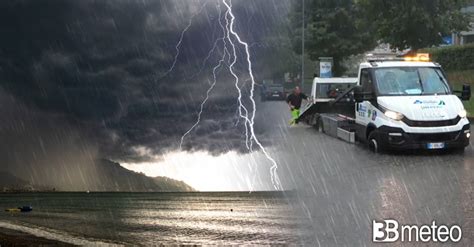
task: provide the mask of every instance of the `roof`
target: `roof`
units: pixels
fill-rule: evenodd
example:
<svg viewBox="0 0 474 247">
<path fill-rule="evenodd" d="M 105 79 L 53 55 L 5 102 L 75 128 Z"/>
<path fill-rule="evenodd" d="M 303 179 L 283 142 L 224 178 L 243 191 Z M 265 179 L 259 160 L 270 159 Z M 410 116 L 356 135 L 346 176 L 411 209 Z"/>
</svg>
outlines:
<svg viewBox="0 0 474 247">
<path fill-rule="evenodd" d="M 403 61 L 376 61 L 374 62 L 370 62 L 372 63 L 366 62 L 362 63 L 361 66 L 362 68 L 383 67 L 439 67 L 440 65 L 433 62 L 423 62 Z"/>
<path fill-rule="evenodd" d="M 313 81 L 313 82 L 320 83 L 357 83 L 358 79 L 359 78 L 353 77 L 343 77 L 325 78 L 315 77 Z"/>
<path fill-rule="evenodd" d="M 470 5 L 462 8 L 461 7 L 461 12 L 464 13 L 474 13 L 474 3 L 470 3 L 472 4 L 468 4 Z"/>
<path fill-rule="evenodd" d="M 473 30 L 469 31 L 461 31 L 460 34 L 464 36 L 473 35 L 474 35 L 474 28 L 473 26 Z"/>
</svg>

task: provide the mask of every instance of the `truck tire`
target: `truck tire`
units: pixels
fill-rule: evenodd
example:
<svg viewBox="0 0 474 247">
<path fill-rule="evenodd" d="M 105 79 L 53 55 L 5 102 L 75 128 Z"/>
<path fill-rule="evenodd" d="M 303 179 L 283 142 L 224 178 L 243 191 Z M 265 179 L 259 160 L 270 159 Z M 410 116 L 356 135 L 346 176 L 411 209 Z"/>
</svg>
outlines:
<svg viewBox="0 0 474 247">
<path fill-rule="evenodd" d="M 316 115 L 311 115 L 305 119 L 307 119 L 307 124 L 311 126 L 316 128 L 318 119 Z"/>
<path fill-rule="evenodd" d="M 315 126 L 319 133 L 324 133 L 324 125 L 322 119 L 320 117 L 316 120 L 316 124 Z"/>
<path fill-rule="evenodd" d="M 369 149 L 373 151 L 375 153 L 379 153 L 383 152 L 383 147 L 381 144 L 381 142 L 377 131 L 375 130 L 374 130 L 369 133 L 368 138 L 367 140 Z"/>
</svg>

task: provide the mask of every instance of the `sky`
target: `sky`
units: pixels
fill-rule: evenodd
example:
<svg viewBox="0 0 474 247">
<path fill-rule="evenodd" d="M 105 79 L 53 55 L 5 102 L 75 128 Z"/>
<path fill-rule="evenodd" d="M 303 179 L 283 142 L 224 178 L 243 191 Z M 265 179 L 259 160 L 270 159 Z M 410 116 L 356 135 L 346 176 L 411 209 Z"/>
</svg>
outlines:
<svg viewBox="0 0 474 247">
<path fill-rule="evenodd" d="M 0 124 L 0 168 L 38 180 L 55 179 L 48 171 L 55 170 L 55 175 L 81 173 L 87 170 L 94 159 L 105 158 L 122 163 L 138 171 L 148 171 L 147 175 L 162 175 L 184 180 L 206 190 L 218 189 L 219 183 L 199 183 L 184 175 L 195 169 L 204 169 L 213 172 L 222 168 L 229 179 L 236 179 L 231 170 L 235 167 L 247 176 L 234 183 L 221 182 L 223 188 L 248 190 L 249 186 L 242 185 L 252 172 L 240 167 L 246 166 L 245 157 L 249 152 L 246 146 L 244 120 L 239 122 L 237 92 L 233 87 L 233 78 L 225 66 L 217 71 L 216 85 L 202 110 L 201 121 L 184 139 L 180 148 L 181 137 L 195 124 L 201 104 L 213 79 L 212 70 L 225 53 L 221 41 L 214 43 L 223 35 L 219 22 L 219 11 L 223 15 L 225 7 L 220 0 L 201 1 L 173 0 L 64 1 L 54 0 L 44 1 L 1 1 L 0 32 L 0 111 L 3 120 Z M 291 1 L 260 0 L 250 1 L 232 1 L 236 21 L 235 30 L 250 46 L 251 59 L 258 74 L 270 69 L 259 58 L 273 49 L 266 38 L 287 35 L 278 26 L 286 20 Z M 246 70 L 244 47 L 236 47 L 237 58 L 235 69 L 246 93 L 250 85 L 250 77 Z M 202 160 L 187 167 L 190 158 Z M 243 104 L 248 107 L 251 101 L 243 99 Z M 258 129 L 256 135 L 264 134 L 262 129 Z M 160 168 L 149 168 L 161 164 Z M 226 64 L 230 63 L 228 54 Z M 272 144 L 264 141 L 265 146 Z"/>
<path fill-rule="evenodd" d="M 214 156 L 204 151 L 190 152 L 177 151 L 164 154 L 158 162 L 128 163 L 121 164 L 126 168 L 152 176 L 165 176 L 184 181 L 194 188 L 200 191 L 262 191 L 275 190 L 272 186 L 269 170 L 269 165 L 264 162 L 257 163 L 257 161 L 264 161 L 265 157 L 261 154 L 257 152 L 255 153 L 239 154 L 234 151 L 231 151 Z"/>
</svg>

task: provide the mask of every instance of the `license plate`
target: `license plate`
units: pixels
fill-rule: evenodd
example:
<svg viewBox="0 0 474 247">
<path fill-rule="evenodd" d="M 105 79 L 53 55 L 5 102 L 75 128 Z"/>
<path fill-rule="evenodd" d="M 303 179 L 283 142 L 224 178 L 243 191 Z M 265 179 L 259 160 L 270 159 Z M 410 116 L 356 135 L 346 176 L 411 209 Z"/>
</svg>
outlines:
<svg viewBox="0 0 474 247">
<path fill-rule="evenodd" d="M 427 149 L 441 149 L 445 148 L 445 143 L 443 142 L 439 143 L 428 143 L 427 145 Z"/>
<path fill-rule="evenodd" d="M 279 94 L 273 94 L 274 97 L 279 97 Z"/>
</svg>

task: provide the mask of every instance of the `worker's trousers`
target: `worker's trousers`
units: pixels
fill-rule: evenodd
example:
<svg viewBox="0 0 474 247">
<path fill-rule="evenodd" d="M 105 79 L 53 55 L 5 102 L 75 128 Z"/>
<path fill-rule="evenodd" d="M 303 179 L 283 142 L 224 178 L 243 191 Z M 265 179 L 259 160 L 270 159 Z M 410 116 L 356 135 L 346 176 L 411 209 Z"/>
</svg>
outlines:
<svg viewBox="0 0 474 247">
<path fill-rule="evenodd" d="M 296 109 L 292 109 L 291 112 L 292 118 L 290 122 L 290 125 L 296 124 L 297 122 L 296 120 L 298 119 L 300 114 L 300 110 L 295 108 Z"/>
</svg>

